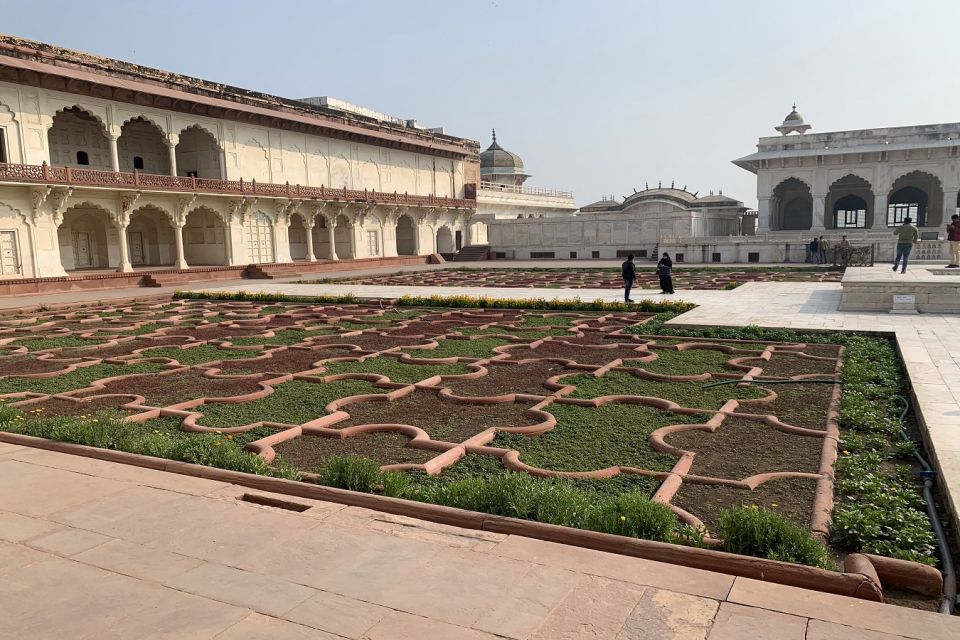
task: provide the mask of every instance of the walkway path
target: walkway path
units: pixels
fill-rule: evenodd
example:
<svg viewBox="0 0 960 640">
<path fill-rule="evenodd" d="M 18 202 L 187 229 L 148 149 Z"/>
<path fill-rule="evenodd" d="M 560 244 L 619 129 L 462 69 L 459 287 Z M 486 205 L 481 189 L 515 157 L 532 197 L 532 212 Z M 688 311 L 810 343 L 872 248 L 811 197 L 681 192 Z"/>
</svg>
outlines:
<svg viewBox="0 0 960 640">
<path fill-rule="evenodd" d="M 955 530 L 960 530 L 960 364 L 960 315 L 935 314 L 893 315 L 888 313 L 842 312 L 838 310 L 841 293 L 840 283 L 749 283 L 732 290 L 680 290 L 674 295 L 661 295 L 655 290 L 634 290 L 634 300 L 681 300 L 699 304 L 697 308 L 672 320 L 670 324 L 686 326 L 737 326 L 752 325 L 801 329 L 882 332 L 895 335 L 918 405 L 918 412 L 928 432 L 930 453 L 936 461 L 954 520 Z M 398 297 L 402 295 L 464 295 L 497 298 L 544 298 L 622 301 L 622 291 L 606 289 L 554 289 L 463 287 L 424 287 L 329 284 L 304 285 L 263 281 L 235 286 L 210 288 L 219 291 L 268 291 L 291 295 L 342 295 L 351 293 L 361 297 Z"/>
<path fill-rule="evenodd" d="M 309 508 L 301 513 L 240 501 L 247 490 L 235 485 L 0 443 L 0 637 L 25 639 L 324 640 L 343 638 L 374 640 L 446 640 L 543 639 L 644 640 L 680 638 L 721 640 L 944 639 L 960 637 L 960 619 L 539 541 L 433 524 L 336 504 L 292 499 Z"/>
</svg>

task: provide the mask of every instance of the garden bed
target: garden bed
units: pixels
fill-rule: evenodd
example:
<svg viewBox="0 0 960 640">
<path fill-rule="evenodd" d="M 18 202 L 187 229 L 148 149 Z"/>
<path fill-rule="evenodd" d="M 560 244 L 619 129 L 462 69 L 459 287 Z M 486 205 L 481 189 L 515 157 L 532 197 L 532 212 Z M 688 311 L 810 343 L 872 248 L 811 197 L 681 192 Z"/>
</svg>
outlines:
<svg viewBox="0 0 960 640">
<path fill-rule="evenodd" d="M 373 466 L 428 465 L 399 475 L 377 476 L 366 489 L 423 501 L 651 539 L 717 544 L 725 511 L 745 506 L 780 513 L 810 534 L 821 530 L 832 493 L 837 495 L 829 556 L 863 550 L 923 562 L 933 562 L 931 538 L 913 479 L 896 472 L 895 396 L 902 384 L 891 345 L 879 339 L 838 337 L 851 359 L 839 370 L 840 348 L 785 331 L 704 331 L 687 336 L 662 324 L 673 314 L 626 313 L 618 306 L 554 315 L 543 301 L 530 310 L 462 309 L 443 314 L 435 309 L 355 307 L 337 302 L 271 303 L 270 315 L 291 308 L 273 337 L 262 337 L 266 325 L 195 327 L 185 317 L 266 317 L 265 305 L 185 299 L 166 307 L 145 308 L 136 321 L 171 326 L 160 340 L 137 338 L 114 346 L 66 353 L 99 358 L 142 350 L 139 359 L 95 364 L 45 378 L 0 377 L 0 394 L 40 398 L 24 406 L 32 415 L 2 407 L 2 429 L 284 477 L 317 472 L 326 481 L 345 476 L 324 470 L 329 466 L 345 469 L 356 456 L 376 461 Z M 108 393 L 145 395 L 145 406 L 160 408 L 205 397 L 228 399 L 253 394 L 239 401 L 207 401 L 179 415 L 116 427 L 118 399 L 93 400 L 78 414 L 68 401 L 41 397 L 60 393 L 87 396 Z M 843 376 L 848 393 L 838 404 L 839 386 L 798 379 L 786 384 L 743 383 L 749 367 L 761 367 L 761 377 Z M 308 327 L 337 321 L 342 326 L 359 316 L 376 321 L 378 330 L 347 337 L 323 335 Z M 373 433 L 337 432 L 361 425 L 413 425 L 438 442 L 408 446 L 416 431 L 386 427 Z M 70 319 L 50 317 L 51 325 L 31 336 L 31 347 L 63 344 L 57 325 Z M 178 349 L 191 338 L 205 340 L 240 335 L 244 350 L 208 344 Z M 0 357 L 8 366 L 43 367 L 31 356 Z M 507 394 L 542 395 L 536 412 L 533 402 L 498 402 Z M 458 331 L 483 330 L 493 321 L 500 336 L 457 337 Z M 176 365 L 136 360 L 149 357 L 170 359 L 193 369 L 155 375 Z M 520 501 L 507 506 L 491 497 L 507 487 Z M 585 321 L 593 327 L 580 339 L 565 330 Z M 555 376 L 564 388 L 553 397 L 543 382 Z M 805 477 L 767 477 L 747 483 L 742 481 L 769 473 L 809 474 Z M 483 433 L 466 454 L 455 446 Z M 353 344 L 369 352 L 362 357 L 338 344 Z M 801 555 L 787 558 L 819 564 L 823 558 Z M 837 492 L 832 492 L 833 457 L 837 455 Z M 707 528 L 698 534 L 680 526 L 697 522 Z M 221 368 L 222 379 L 202 375 L 208 368 Z M 412 348 L 433 342 L 416 336 L 436 336 L 436 348 Z M 578 362 L 582 370 L 563 366 L 557 358 Z M 291 377 L 316 365 L 320 369 L 309 376 Z M 623 328 L 616 337 L 596 328 Z M 411 385 L 441 379 L 430 389 Z M 626 525 L 608 519 L 619 510 Z M 269 448 L 277 458 L 253 456 Z M 769 361 L 759 356 L 766 347 L 773 347 Z M 697 342 L 699 348 L 676 348 L 683 342 Z M 387 401 L 356 398 L 369 395 L 391 398 Z M 839 432 L 840 451 L 829 448 Z M 508 354 L 512 363 L 488 360 Z M 399 346 L 398 354 L 373 353 Z M 589 344 L 612 344 L 610 349 L 589 348 Z M 626 357 L 620 368 L 604 366 Z M 737 384 L 705 386 L 726 379 Z M 891 507 L 890 496 L 906 496 Z M 651 517 L 664 526 L 649 528 Z M 769 548 L 758 555 L 783 553 Z"/>
</svg>

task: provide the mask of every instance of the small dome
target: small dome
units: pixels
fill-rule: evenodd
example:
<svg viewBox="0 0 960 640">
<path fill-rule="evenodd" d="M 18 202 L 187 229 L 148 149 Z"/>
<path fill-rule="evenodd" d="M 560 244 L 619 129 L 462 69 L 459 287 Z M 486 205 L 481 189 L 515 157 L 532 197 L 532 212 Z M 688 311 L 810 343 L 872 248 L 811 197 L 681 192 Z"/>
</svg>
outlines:
<svg viewBox="0 0 960 640">
<path fill-rule="evenodd" d="M 517 155 L 502 148 L 496 141 L 495 130 L 493 136 L 493 141 L 489 148 L 480 154 L 480 164 L 481 170 L 486 169 L 511 169 L 516 170 L 510 173 L 523 173 L 524 167 L 522 159 Z M 496 171 L 500 174 L 504 171 Z"/>
<path fill-rule="evenodd" d="M 786 126 L 793 125 L 801 125 L 805 124 L 802 116 L 796 109 L 796 105 L 793 105 L 792 111 L 786 116 L 782 124 Z"/>
</svg>

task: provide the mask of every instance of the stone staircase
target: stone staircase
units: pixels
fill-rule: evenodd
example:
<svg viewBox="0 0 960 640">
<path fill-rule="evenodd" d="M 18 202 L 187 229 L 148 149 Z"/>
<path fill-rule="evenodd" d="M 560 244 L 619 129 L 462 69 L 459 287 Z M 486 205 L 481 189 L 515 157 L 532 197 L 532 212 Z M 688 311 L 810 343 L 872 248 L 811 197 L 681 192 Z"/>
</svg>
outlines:
<svg viewBox="0 0 960 640">
<path fill-rule="evenodd" d="M 457 254 L 450 254 L 451 257 L 444 256 L 448 261 L 461 262 L 468 262 L 488 260 L 490 252 L 490 245 L 470 245 L 462 248 Z"/>
</svg>

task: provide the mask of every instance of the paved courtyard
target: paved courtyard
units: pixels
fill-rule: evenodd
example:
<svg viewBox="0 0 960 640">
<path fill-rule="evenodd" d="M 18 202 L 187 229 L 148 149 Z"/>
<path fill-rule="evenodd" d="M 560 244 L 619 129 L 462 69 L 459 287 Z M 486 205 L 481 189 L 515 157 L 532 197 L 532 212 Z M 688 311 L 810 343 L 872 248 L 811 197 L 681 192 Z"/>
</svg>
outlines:
<svg viewBox="0 0 960 640">
<path fill-rule="evenodd" d="M 352 638 L 370 640 L 598 639 L 637 640 L 677 638 L 811 640 L 842 638 L 877 640 L 956 638 L 960 632 L 960 619 L 901 608 L 518 537 L 455 528 L 340 505 L 274 496 L 310 507 L 299 513 L 238 500 L 250 491 L 235 485 L 0 443 L 0 637 L 37 640 L 48 638 L 274 640 Z"/>
</svg>

